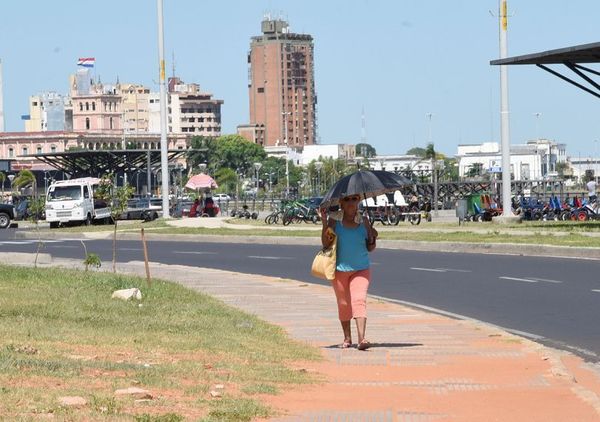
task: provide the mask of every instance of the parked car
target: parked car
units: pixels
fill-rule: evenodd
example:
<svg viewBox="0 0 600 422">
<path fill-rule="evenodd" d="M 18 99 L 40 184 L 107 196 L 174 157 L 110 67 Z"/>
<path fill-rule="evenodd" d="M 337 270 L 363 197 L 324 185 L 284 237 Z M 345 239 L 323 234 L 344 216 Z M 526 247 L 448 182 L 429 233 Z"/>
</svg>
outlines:
<svg viewBox="0 0 600 422">
<path fill-rule="evenodd" d="M 11 225 L 11 219 L 14 219 L 16 214 L 14 206 L 11 204 L 0 204 L 0 229 L 7 228 Z"/>
<path fill-rule="evenodd" d="M 140 220 L 151 221 L 157 219 L 162 215 L 162 198 L 140 198 L 133 200 L 129 200 L 127 210 L 121 215 L 121 219 L 133 220 L 142 219 Z"/>
<path fill-rule="evenodd" d="M 220 193 L 218 194 L 214 194 L 212 197 L 214 202 L 227 202 L 232 200 L 232 197 L 231 199 L 230 195 L 224 193 Z"/>
</svg>

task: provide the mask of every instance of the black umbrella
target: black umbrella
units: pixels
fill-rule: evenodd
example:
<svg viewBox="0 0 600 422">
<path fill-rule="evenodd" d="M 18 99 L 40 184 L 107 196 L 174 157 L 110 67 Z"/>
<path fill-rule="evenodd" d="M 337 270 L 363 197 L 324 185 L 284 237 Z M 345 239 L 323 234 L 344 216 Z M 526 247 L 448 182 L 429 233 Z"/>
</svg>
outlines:
<svg viewBox="0 0 600 422">
<path fill-rule="evenodd" d="M 375 171 L 377 170 L 367 171 L 361 170 L 344 177 L 334 184 L 325 195 L 320 205 L 323 208 L 338 204 L 340 199 L 347 196 L 358 195 L 365 199 L 371 197 L 375 197 L 382 194 L 395 191 L 406 185 L 414 183 L 411 180 L 403 176 L 387 171 Z"/>
</svg>

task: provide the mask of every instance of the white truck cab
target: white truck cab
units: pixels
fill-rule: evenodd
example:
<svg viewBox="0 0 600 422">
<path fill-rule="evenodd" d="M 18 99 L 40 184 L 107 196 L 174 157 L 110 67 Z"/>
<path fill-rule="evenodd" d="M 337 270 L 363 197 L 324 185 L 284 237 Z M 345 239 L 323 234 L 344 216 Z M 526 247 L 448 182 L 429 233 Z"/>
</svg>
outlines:
<svg viewBox="0 0 600 422">
<path fill-rule="evenodd" d="M 95 220 L 109 220 L 111 216 L 110 209 L 104 201 L 94 197 L 94 190 L 99 185 L 100 179 L 89 177 L 61 181 L 57 181 L 51 184 L 48 189 L 46 199 L 46 221 L 49 222 L 51 228 L 56 228 L 61 224 L 77 222 L 89 225 Z"/>
</svg>

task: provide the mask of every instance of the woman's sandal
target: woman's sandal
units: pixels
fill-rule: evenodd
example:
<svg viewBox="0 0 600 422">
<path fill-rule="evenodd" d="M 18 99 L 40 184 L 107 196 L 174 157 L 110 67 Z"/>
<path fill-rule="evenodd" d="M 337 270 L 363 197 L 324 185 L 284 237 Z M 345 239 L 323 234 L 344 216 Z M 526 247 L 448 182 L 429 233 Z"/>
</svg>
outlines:
<svg viewBox="0 0 600 422">
<path fill-rule="evenodd" d="M 351 341 L 344 340 L 344 341 L 341 346 L 342 349 L 350 348 L 352 345 L 352 341 L 350 340 Z"/>
<path fill-rule="evenodd" d="M 367 340 L 363 339 L 357 346 L 357 349 L 360 350 L 366 350 L 371 347 L 371 343 Z"/>
</svg>

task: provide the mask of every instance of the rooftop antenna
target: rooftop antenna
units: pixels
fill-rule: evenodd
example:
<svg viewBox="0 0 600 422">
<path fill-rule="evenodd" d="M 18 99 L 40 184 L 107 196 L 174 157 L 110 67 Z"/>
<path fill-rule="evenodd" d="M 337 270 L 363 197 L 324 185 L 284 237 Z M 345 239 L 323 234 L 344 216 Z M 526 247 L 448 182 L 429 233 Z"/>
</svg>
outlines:
<svg viewBox="0 0 600 422">
<path fill-rule="evenodd" d="M 361 143 L 365 143 L 367 142 L 366 129 L 366 119 L 365 114 L 364 105 L 362 106 L 361 121 Z"/>
<path fill-rule="evenodd" d="M 172 54 L 172 77 L 175 78 L 176 74 L 176 69 L 175 54 L 173 49 Z"/>
</svg>

